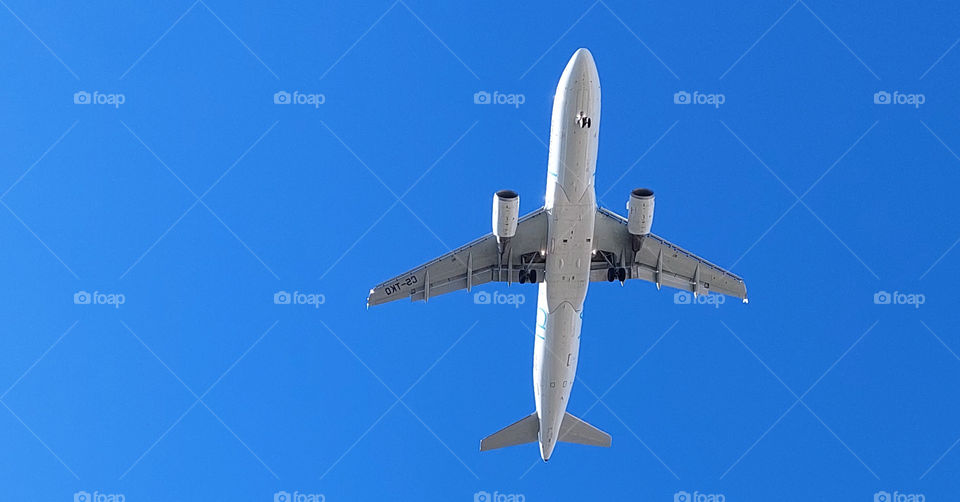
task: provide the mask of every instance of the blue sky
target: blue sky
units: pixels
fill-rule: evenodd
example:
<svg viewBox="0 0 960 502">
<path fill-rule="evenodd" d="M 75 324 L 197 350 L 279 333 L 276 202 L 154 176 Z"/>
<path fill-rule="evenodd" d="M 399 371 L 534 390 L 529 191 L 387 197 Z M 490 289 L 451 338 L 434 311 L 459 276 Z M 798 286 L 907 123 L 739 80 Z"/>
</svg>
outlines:
<svg viewBox="0 0 960 502">
<path fill-rule="evenodd" d="M 879 492 L 944 501 L 960 491 L 959 356 L 955 286 L 960 268 L 955 188 L 960 182 L 958 6 L 950 2 L 845 6 L 819 1 L 635 5 L 629 1 L 431 4 L 414 0 L 321 5 L 291 1 L 242 6 L 216 0 L 151 4 L 4 1 L 0 14 L 2 61 L 0 212 L 3 335 L 0 339 L 0 482 L 6 499 L 69 500 L 78 492 L 136 500 L 273 500 L 274 493 L 322 494 L 326 500 L 472 500 L 480 491 L 527 500 L 672 500 L 679 492 L 737 500 L 870 500 Z M 483 291 L 523 295 L 523 305 L 476 305 L 467 292 L 365 309 L 369 287 L 490 231 L 490 198 L 496 189 L 517 189 L 525 213 L 543 204 L 551 98 L 563 66 L 579 46 L 593 51 L 604 97 L 596 187 L 604 205 L 622 213 L 630 189 L 648 185 L 658 193 L 654 232 L 746 278 L 751 304 L 686 305 L 650 284 L 593 284 L 586 300 L 579 371 L 569 410 L 614 436 L 610 450 L 562 444 L 547 465 L 532 445 L 479 454 L 479 439 L 531 412 L 534 286 L 489 284 Z M 524 96 L 521 105 L 473 104 L 479 91 Z M 723 98 L 722 106 L 673 103 L 680 91 Z M 323 304 L 274 304 L 278 291 L 298 292 Z M 280 91 L 317 104 L 274 104 Z"/>
</svg>

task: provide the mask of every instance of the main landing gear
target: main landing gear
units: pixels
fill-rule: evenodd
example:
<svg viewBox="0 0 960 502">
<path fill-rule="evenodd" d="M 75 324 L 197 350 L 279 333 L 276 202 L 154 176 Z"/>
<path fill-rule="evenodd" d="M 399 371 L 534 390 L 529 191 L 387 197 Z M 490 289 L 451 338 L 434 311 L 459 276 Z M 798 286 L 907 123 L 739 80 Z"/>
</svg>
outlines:
<svg viewBox="0 0 960 502">
<path fill-rule="evenodd" d="M 612 282 L 618 280 L 622 284 L 626 279 L 626 269 L 622 267 L 612 268 L 608 268 L 607 278 L 608 282 Z"/>
<path fill-rule="evenodd" d="M 537 270 L 531 270 L 527 271 L 522 269 L 519 273 L 519 283 L 524 284 L 525 282 L 536 283 L 537 281 Z"/>
</svg>

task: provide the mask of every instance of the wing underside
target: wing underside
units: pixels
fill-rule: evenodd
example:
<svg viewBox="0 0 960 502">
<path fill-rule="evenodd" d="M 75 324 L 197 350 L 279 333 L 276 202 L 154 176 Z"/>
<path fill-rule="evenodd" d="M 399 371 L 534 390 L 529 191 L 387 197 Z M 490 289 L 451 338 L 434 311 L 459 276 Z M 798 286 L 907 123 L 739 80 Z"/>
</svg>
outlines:
<svg viewBox="0 0 960 502">
<path fill-rule="evenodd" d="M 542 282 L 544 278 L 545 259 L 542 250 L 546 248 L 548 217 L 542 208 L 519 219 L 516 235 L 507 242 L 502 254 L 495 235 L 488 234 L 433 260 L 378 285 L 369 291 L 368 306 L 408 298 L 413 301 L 423 300 L 490 282 Z M 740 277 L 652 233 L 640 237 L 628 232 L 626 218 L 600 207 L 596 214 L 594 241 L 596 249 L 591 265 L 590 281 L 607 281 L 612 279 L 611 270 L 623 270 L 626 279 L 639 279 L 697 294 L 718 293 L 747 300 L 745 283 Z"/>
<path fill-rule="evenodd" d="M 490 282 L 519 282 L 522 272 L 525 279 L 533 276 L 528 272 L 536 271 L 534 282 L 542 282 L 545 263 L 541 251 L 545 247 L 547 221 L 546 212 L 542 208 L 519 219 L 516 235 L 507 242 L 501 255 L 497 240 L 493 234 L 489 234 L 409 271 L 382 283 L 371 289 L 367 304 L 371 306 L 406 298 L 414 301 L 423 300 L 454 291 L 465 289 L 469 290 L 474 286 Z"/>
<path fill-rule="evenodd" d="M 627 231 L 627 219 L 601 207 L 597 213 L 595 227 L 595 239 L 597 251 L 592 263 L 591 281 L 609 281 L 608 271 L 612 268 L 625 268 L 627 279 L 640 279 L 666 286 L 699 294 L 715 293 L 733 296 L 747 301 L 745 282 L 738 276 L 652 233 L 644 236 L 634 236 Z"/>
</svg>

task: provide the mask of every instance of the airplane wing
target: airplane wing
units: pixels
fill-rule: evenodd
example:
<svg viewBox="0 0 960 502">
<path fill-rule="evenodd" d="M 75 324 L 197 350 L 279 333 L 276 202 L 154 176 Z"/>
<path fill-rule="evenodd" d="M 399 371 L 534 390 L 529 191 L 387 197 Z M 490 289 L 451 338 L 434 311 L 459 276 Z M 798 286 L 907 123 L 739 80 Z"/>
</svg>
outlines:
<svg viewBox="0 0 960 502">
<path fill-rule="evenodd" d="M 470 290 L 474 286 L 489 282 L 518 282 L 522 271 L 536 271 L 536 278 L 533 282 L 543 282 L 545 262 L 541 250 L 546 246 L 547 224 L 546 212 L 542 208 L 519 218 L 516 235 L 507 242 L 501 257 L 496 237 L 491 233 L 407 272 L 382 283 L 371 289 L 367 302 L 368 307 L 408 297 L 412 301 L 422 300 L 462 289 Z M 525 278 L 529 278 L 530 274 L 524 274 Z"/>
<path fill-rule="evenodd" d="M 737 297 L 747 302 L 745 282 L 740 277 L 689 252 L 652 233 L 644 236 L 634 236 L 628 232 L 627 219 L 604 208 L 598 208 L 595 223 L 595 247 L 597 251 L 591 263 L 591 281 L 609 281 L 608 269 L 625 267 L 627 279 L 641 279 L 658 284 L 699 294 L 716 293 Z"/>
</svg>

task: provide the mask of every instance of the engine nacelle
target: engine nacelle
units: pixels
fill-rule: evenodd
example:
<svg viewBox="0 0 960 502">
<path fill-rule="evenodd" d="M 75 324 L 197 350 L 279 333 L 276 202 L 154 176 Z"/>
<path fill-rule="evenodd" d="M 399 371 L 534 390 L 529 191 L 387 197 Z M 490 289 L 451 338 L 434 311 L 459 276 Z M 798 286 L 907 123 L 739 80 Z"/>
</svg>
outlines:
<svg viewBox="0 0 960 502">
<path fill-rule="evenodd" d="M 512 238 L 516 233 L 519 216 L 519 195 L 515 192 L 511 190 L 502 190 L 495 193 L 493 198 L 492 219 L 493 234 L 497 237 L 498 243 L 502 243 L 506 239 Z"/>
<path fill-rule="evenodd" d="M 628 233 L 640 236 L 649 234 L 651 230 L 654 208 L 654 194 L 652 190 L 644 188 L 640 188 L 632 190 L 627 206 L 628 212 Z"/>
</svg>

